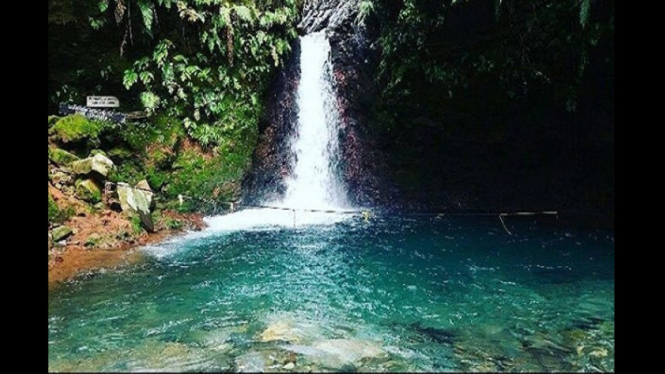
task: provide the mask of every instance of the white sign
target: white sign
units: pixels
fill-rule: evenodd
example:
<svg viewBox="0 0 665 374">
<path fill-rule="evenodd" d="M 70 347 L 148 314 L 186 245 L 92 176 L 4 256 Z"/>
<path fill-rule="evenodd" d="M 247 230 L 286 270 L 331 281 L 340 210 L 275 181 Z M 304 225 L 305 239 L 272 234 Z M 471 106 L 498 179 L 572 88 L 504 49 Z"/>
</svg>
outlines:
<svg viewBox="0 0 665 374">
<path fill-rule="evenodd" d="M 87 102 L 86 107 L 119 107 L 120 104 L 118 98 L 111 96 L 87 96 Z"/>
</svg>

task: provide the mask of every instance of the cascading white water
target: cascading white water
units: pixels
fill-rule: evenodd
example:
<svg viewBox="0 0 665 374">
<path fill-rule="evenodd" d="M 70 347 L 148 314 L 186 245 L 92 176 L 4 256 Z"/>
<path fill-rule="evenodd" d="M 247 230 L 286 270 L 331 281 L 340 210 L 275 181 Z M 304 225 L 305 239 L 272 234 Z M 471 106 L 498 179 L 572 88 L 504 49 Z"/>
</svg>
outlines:
<svg viewBox="0 0 665 374">
<path fill-rule="evenodd" d="M 338 136 L 338 118 L 336 109 L 334 108 L 335 98 L 331 82 L 330 45 L 323 31 L 301 37 L 301 52 L 300 61 L 301 75 L 297 93 L 298 119 L 296 136 L 291 141 L 292 152 L 295 156 L 295 164 L 292 168 L 293 172 L 286 181 L 286 194 L 280 205 L 298 209 L 324 209 L 343 208 L 348 206 L 343 185 L 337 176 L 335 169 L 339 157 Z"/>
<path fill-rule="evenodd" d="M 338 130 L 339 120 L 335 106 L 335 96 L 331 85 L 332 73 L 330 58 L 330 45 L 323 31 L 301 37 L 300 69 L 301 73 L 297 94 L 298 118 L 295 134 L 289 143 L 294 156 L 291 174 L 286 181 L 286 192 L 283 200 L 266 202 L 264 204 L 292 209 L 294 210 L 254 209 L 246 209 L 234 214 L 207 218 L 208 231 L 231 231 L 276 226 L 297 226 L 313 224 L 328 224 L 340 221 L 350 217 L 350 215 L 319 212 L 308 212 L 303 210 L 316 210 L 345 209 L 350 207 L 343 185 L 335 170 L 339 161 Z"/>
</svg>

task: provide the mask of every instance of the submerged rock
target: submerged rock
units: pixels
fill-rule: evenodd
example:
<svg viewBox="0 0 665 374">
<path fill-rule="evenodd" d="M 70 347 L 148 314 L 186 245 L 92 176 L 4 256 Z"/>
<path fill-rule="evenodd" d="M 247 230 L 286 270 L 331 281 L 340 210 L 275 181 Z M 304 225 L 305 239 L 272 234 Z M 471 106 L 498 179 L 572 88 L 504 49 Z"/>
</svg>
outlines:
<svg viewBox="0 0 665 374">
<path fill-rule="evenodd" d="M 410 328 L 414 331 L 440 344 L 453 344 L 457 336 L 455 332 L 451 330 L 425 326 L 423 326 L 418 322 L 410 325 Z"/>
<path fill-rule="evenodd" d="M 608 356 L 608 352 L 607 349 L 603 348 L 600 348 L 590 352 L 589 355 L 595 357 L 606 357 Z"/>
<path fill-rule="evenodd" d="M 194 341 L 197 345 L 210 349 L 218 351 L 227 351 L 234 347 L 231 343 L 231 335 L 233 330 L 226 328 L 214 329 L 216 330 L 206 331 L 198 330 L 190 333 L 189 338 Z"/>
<path fill-rule="evenodd" d="M 61 226 L 52 230 L 52 234 L 51 232 L 53 242 L 58 242 L 65 239 L 71 235 L 73 234 L 73 233 L 72 229 L 66 226 Z"/>
<path fill-rule="evenodd" d="M 287 348 L 304 355 L 308 360 L 319 366 L 333 369 L 337 369 L 362 366 L 369 361 L 383 361 L 389 359 L 388 353 L 380 347 L 377 343 L 369 341 L 350 339 L 329 339 L 316 342 L 312 347 L 293 345 Z"/>
<path fill-rule="evenodd" d="M 369 341 L 348 339 L 331 339 L 318 342 L 314 345 L 317 349 L 336 355 L 345 361 L 350 362 L 355 362 L 361 360 L 361 359 L 387 357 L 387 352 L 380 348 L 380 347 L 377 343 Z"/>
<path fill-rule="evenodd" d="M 297 333 L 297 332 L 291 324 L 283 321 L 279 321 L 269 326 L 269 327 L 261 333 L 260 338 L 261 342 L 265 342 L 281 340 L 291 342 L 299 342 L 300 338 Z"/>
<path fill-rule="evenodd" d="M 93 156 L 85 159 L 74 162 L 71 165 L 73 172 L 77 174 L 84 175 L 94 172 L 105 178 L 112 169 L 113 169 L 114 165 L 113 161 L 101 153 L 98 153 Z"/>
<path fill-rule="evenodd" d="M 276 363 L 276 359 L 274 355 L 267 351 L 256 351 L 254 352 L 250 352 L 236 357 L 234 361 L 235 371 L 238 372 L 264 372 L 268 367 L 272 366 Z"/>
</svg>

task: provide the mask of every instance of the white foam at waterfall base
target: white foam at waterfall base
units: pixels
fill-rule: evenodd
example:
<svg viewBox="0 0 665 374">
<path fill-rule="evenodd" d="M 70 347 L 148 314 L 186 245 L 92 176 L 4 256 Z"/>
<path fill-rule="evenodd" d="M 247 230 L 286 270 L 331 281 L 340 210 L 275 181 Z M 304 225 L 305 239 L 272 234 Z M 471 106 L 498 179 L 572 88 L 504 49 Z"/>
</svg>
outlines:
<svg viewBox="0 0 665 374">
<path fill-rule="evenodd" d="M 300 59 L 301 75 L 297 92 L 298 119 L 296 135 L 290 141 L 291 150 L 295 156 L 292 174 L 285 180 L 286 192 L 282 200 L 265 202 L 264 205 L 293 209 L 297 211 L 270 209 L 247 209 L 231 214 L 206 218 L 207 231 L 229 231 L 278 227 L 297 227 L 311 225 L 332 224 L 350 218 L 349 214 L 306 212 L 298 209 L 315 210 L 348 210 L 349 206 L 343 185 L 336 172 L 339 156 L 338 135 L 339 123 L 331 81 L 330 45 L 323 31 L 301 37 L 301 54 Z"/>
<path fill-rule="evenodd" d="M 312 225 L 327 225 L 342 221 L 351 218 L 352 214 L 311 212 L 279 210 L 271 209 L 246 209 L 235 213 L 224 215 L 204 218 L 204 222 L 209 226 L 205 230 L 210 232 L 231 231 L 254 229 L 267 229 L 283 227 L 300 227 Z"/>
<path fill-rule="evenodd" d="M 203 231 L 190 231 L 186 235 L 174 237 L 158 244 L 144 246 L 143 250 L 158 258 L 167 257 L 181 251 L 183 241 L 206 240 L 218 233 L 245 231 L 260 231 L 281 229 L 286 227 L 295 228 L 301 228 L 318 225 L 323 225 L 327 226 L 350 219 L 355 215 L 347 213 L 356 212 L 350 210 L 346 213 L 328 213 L 295 211 L 295 218 L 293 211 L 263 208 L 259 209 L 246 209 L 234 213 L 203 218 L 207 226 Z"/>
</svg>

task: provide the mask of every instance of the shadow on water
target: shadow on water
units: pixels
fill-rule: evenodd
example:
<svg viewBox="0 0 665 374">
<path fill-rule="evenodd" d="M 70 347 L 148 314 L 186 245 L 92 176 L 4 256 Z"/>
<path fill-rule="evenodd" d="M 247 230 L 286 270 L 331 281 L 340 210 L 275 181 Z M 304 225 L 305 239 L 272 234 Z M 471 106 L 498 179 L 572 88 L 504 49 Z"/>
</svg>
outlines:
<svg viewBox="0 0 665 374">
<path fill-rule="evenodd" d="M 408 328 L 434 342 L 438 344 L 451 345 L 454 343 L 456 338 L 458 334 L 454 331 L 449 329 L 444 329 L 424 326 L 419 322 L 408 324 Z"/>
</svg>

